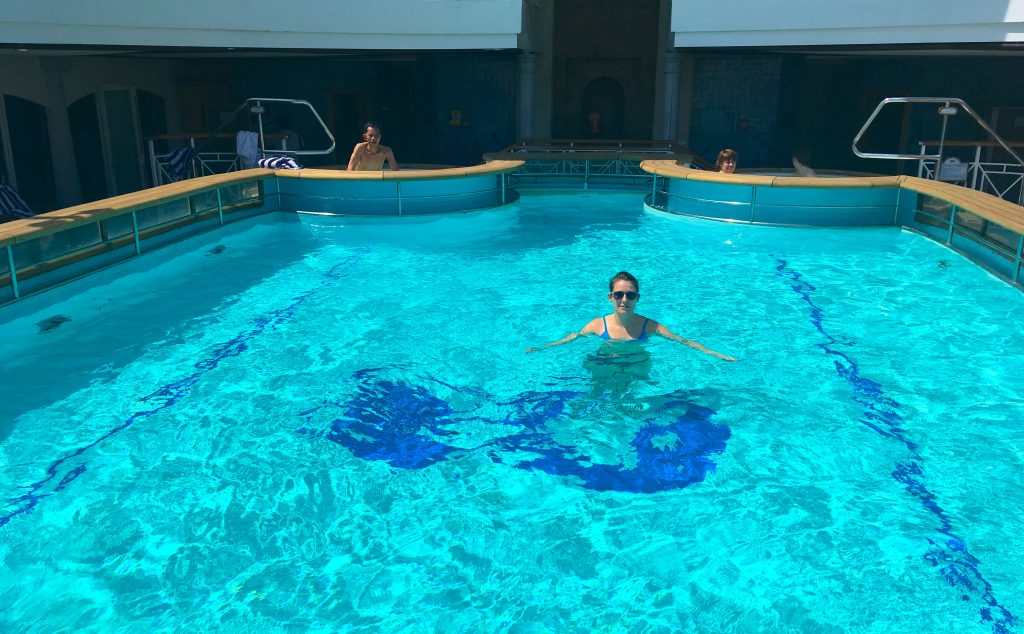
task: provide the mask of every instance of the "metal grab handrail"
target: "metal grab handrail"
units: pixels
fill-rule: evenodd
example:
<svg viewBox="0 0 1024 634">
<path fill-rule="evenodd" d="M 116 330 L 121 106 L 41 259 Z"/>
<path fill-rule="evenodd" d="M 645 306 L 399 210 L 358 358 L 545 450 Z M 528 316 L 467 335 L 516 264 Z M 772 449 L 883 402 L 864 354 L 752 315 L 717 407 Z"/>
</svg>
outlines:
<svg viewBox="0 0 1024 634">
<path fill-rule="evenodd" d="M 892 97 L 882 99 L 855 137 L 852 143 L 852 149 L 855 155 L 862 158 L 892 159 L 901 160 L 916 160 L 933 159 L 937 161 L 937 168 L 935 172 L 935 180 L 939 180 L 941 171 L 940 167 L 948 117 L 955 114 L 955 109 L 951 112 L 943 113 L 943 109 L 950 108 L 952 104 L 956 104 L 963 108 L 991 137 L 1019 163 L 1024 167 L 1024 160 L 1013 150 L 1006 143 L 964 100 L 957 98 L 933 97 Z M 938 153 L 934 155 L 922 154 L 905 154 L 871 153 L 861 152 L 858 148 L 858 143 L 884 106 L 890 103 L 940 103 L 945 105 L 938 111 L 943 118 L 943 123 Z"/>
<path fill-rule="evenodd" d="M 257 117 L 260 151 L 264 154 L 311 155 L 324 155 L 332 153 L 337 145 L 335 139 L 326 125 L 312 104 L 304 100 L 277 98 L 248 98 L 232 111 L 221 123 L 195 150 L 197 154 L 203 149 L 223 130 L 230 125 L 241 111 L 252 105 L 252 111 Z M 310 110 L 330 141 L 330 147 L 324 150 L 266 150 L 265 145 L 262 119 L 264 102 L 284 103 L 305 106 Z"/>
</svg>

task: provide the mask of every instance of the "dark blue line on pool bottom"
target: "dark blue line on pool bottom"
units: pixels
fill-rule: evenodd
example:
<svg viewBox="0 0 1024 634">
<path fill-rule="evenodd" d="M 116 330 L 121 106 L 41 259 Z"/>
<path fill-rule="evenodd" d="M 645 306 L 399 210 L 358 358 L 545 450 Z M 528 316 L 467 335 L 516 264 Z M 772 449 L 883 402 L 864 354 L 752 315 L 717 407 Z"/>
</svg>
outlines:
<svg viewBox="0 0 1024 634">
<path fill-rule="evenodd" d="M 814 303 L 812 295 L 818 290 L 801 273 L 792 268 L 787 260 L 776 257 L 776 274 L 789 281 L 789 286 L 810 308 L 808 315 L 813 326 L 825 339 L 816 346 L 833 360 L 837 375 L 850 385 L 852 392 L 851 398 L 865 409 L 858 422 L 884 437 L 902 444 L 910 455 L 910 459 L 897 462 L 892 477 L 938 519 L 937 538 L 928 538 L 929 548 L 924 558 L 934 566 L 938 566 L 949 584 L 964 591 L 961 597 L 965 602 L 972 599 L 971 594 L 977 595 L 983 605 L 979 609 L 981 620 L 990 624 L 995 634 L 1007 634 L 1018 619 L 995 599 L 992 587 L 980 572 L 980 561 L 970 553 L 964 540 L 953 532 L 953 521 L 926 486 L 921 465 L 924 461 L 918 450 L 918 445 L 907 436 L 899 403 L 886 395 L 879 383 L 863 376 L 857 362 L 839 348 L 852 343 L 839 340 L 827 332 L 824 325 L 824 312 Z"/>
<path fill-rule="evenodd" d="M 484 449 L 492 461 L 521 469 L 576 479 L 585 488 L 600 491 L 650 493 L 683 488 L 702 481 L 716 466 L 710 456 L 723 452 L 730 432 L 727 426 L 710 421 L 715 412 L 690 400 L 696 393 L 680 391 L 657 398 L 651 414 L 644 416 L 630 444 L 636 456 L 635 467 L 597 463 L 577 448 L 557 442 L 550 424 L 564 416 L 567 403 L 586 395 L 582 392 L 570 391 L 526 392 L 507 402 L 490 401 L 498 405 L 504 417 L 463 416 L 426 388 L 386 378 L 382 368 L 356 371 L 351 377 L 356 393 L 346 401 L 328 401 L 301 413 L 304 423 L 298 432 L 323 437 L 348 449 L 355 456 L 405 469 L 419 469 L 442 462 L 455 454 Z M 458 446 L 459 426 L 470 423 L 494 425 L 497 429 L 516 428 L 517 433 L 497 437 L 471 447 Z M 330 418 L 326 427 L 317 421 Z"/>
<path fill-rule="evenodd" d="M 342 272 L 352 265 L 361 254 L 367 251 L 363 249 L 323 273 L 319 285 L 292 298 L 292 303 L 282 308 L 267 313 L 252 320 L 250 328 L 238 334 L 229 341 L 217 347 L 210 356 L 194 364 L 194 373 L 161 387 L 141 400 L 153 407 L 134 413 L 117 426 L 93 441 L 52 462 L 46 469 L 46 476 L 40 480 L 23 487 L 27 492 L 3 502 L 3 507 L 0 511 L 0 529 L 16 517 L 32 512 L 43 500 L 63 490 L 87 470 L 87 461 L 76 462 L 75 459 L 129 427 L 175 405 L 190 393 L 192 388 L 209 372 L 217 368 L 223 361 L 240 355 L 248 350 L 248 342 L 269 329 L 273 329 L 294 317 L 296 309 L 324 289 L 348 275 Z M 45 488 L 59 476 L 59 480 L 49 493 Z"/>
</svg>

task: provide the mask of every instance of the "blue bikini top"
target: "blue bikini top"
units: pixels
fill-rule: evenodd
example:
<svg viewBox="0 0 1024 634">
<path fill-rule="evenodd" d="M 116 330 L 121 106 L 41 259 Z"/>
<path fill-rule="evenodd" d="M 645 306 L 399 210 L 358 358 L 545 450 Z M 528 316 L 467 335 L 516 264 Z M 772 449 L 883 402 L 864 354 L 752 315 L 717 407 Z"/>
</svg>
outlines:
<svg viewBox="0 0 1024 634">
<path fill-rule="evenodd" d="M 606 317 L 602 317 L 604 328 L 604 330 L 599 337 L 604 340 L 623 341 L 646 341 L 648 337 L 646 331 L 646 329 L 649 319 L 645 318 L 640 335 L 636 339 L 626 340 L 619 340 L 611 338 L 608 332 Z"/>
</svg>

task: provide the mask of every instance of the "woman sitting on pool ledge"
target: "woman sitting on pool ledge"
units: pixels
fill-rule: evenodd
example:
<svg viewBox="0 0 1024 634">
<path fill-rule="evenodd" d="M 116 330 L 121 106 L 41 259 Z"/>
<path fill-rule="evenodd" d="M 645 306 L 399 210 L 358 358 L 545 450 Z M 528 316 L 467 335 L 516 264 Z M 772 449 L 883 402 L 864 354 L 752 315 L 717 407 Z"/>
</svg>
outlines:
<svg viewBox="0 0 1024 634">
<path fill-rule="evenodd" d="M 355 145 L 347 167 L 347 171 L 374 171 L 383 169 L 383 165 L 386 159 L 391 170 L 398 170 L 399 168 L 391 148 L 380 144 L 381 136 L 380 126 L 372 122 L 367 122 L 363 127 L 363 137 L 364 141 Z"/>
<path fill-rule="evenodd" d="M 560 340 L 546 344 L 540 348 L 530 347 L 525 350 L 529 353 L 570 342 L 582 336 L 598 335 L 601 339 L 613 341 L 646 341 L 650 335 L 654 334 L 683 344 L 726 361 L 736 361 L 735 357 L 726 356 L 705 347 L 699 343 L 680 337 L 658 322 L 635 313 L 635 307 L 639 299 L 639 282 L 632 274 L 623 271 L 616 274 L 610 281 L 608 298 L 612 303 L 614 310 L 612 314 L 592 320 L 582 330 L 570 334 Z"/>
</svg>

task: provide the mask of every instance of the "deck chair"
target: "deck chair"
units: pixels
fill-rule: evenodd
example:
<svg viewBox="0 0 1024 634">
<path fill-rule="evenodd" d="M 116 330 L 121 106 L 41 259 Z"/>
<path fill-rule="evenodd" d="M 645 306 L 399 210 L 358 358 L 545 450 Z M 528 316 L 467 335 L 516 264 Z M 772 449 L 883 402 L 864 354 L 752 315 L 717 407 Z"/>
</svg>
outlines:
<svg viewBox="0 0 1024 634">
<path fill-rule="evenodd" d="M 174 182 L 193 177 L 193 166 L 194 152 L 191 147 L 186 147 L 172 151 L 166 156 L 166 161 L 170 177 Z"/>
<path fill-rule="evenodd" d="M 32 217 L 36 215 L 13 187 L 4 181 L 0 181 L 0 222 Z"/>
</svg>

